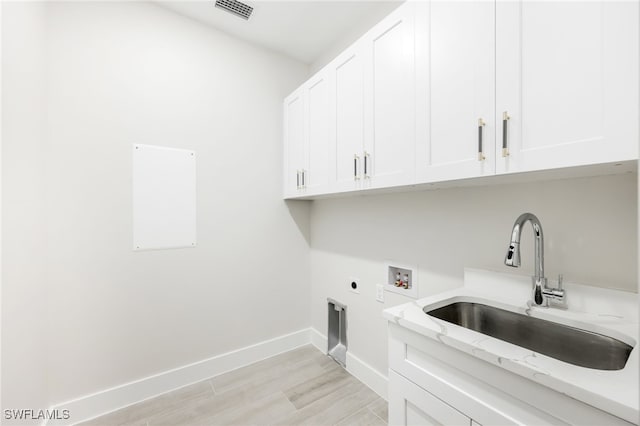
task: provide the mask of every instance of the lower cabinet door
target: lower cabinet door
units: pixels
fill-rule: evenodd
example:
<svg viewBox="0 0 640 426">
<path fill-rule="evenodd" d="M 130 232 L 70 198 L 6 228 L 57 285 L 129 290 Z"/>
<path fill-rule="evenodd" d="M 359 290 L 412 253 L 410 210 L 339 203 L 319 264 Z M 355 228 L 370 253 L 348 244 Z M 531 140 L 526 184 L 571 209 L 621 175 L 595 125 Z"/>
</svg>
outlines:
<svg viewBox="0 0 640 426">
<path fill-rule="evenodd" d="M 471 426 L 472 420 L 457 410 L 394 371 L 389 369 L 389 425 L 413 426 L 426 425 Z"/>
</svg>

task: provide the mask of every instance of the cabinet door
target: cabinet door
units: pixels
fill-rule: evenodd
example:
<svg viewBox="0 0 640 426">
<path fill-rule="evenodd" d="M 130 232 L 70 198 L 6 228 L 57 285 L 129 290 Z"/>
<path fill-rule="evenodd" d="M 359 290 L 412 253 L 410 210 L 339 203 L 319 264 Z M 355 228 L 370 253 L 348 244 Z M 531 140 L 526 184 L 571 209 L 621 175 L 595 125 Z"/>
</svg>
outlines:
<svg viewBox="0 0 640 426">
<path fill-rule="evenodd" d="M 363 170 L 365 179 L 363 183 L 365 187 L 385 187 L 414 183 L 415 174 L 415 123 L 414 12 L 415 2 L 408 2 L 403 4 L 365 35 L 365 108 L 365 148 Z"/>
<path fill-rule="evenodd" d="M 494 23 L 495 3 L 487 1 L 472 1 L 466 2 L 438 0 L 418 5 L 416 28 L 417 52 L 416 77 L 418 89 L 417 112 L 418 138 L 416 143 L 417 177 L 418 182 L 440 181 L 495 174 L 495 72 L 495 28 Z"/>
<path fill-rule="evenodd" d="M 284 193 L 285 197 L 289 197 L 298 195 L 301 185 L 301 170 L 304 165 L 304 118 L 303 93 L 302 89 L 299 89 L 286 98 L 284 102 Z"/>
<path fill-rule="evenodd" d="M 340 55 L 328 65 L 331 91 L 330 96 L 331 126 L 330 175 L 330 184 L 335 192 L 354 190 L 360 187 L 362 171 L 362 157 L 364 142 L 364 95 L 363 64 L 362 43 L 357 43 Z"/>
<path fill-rule="evenodd" d="M 545 169 L 635 159 L 638 151 L 638 2 L 594 1 L 539 2 L 535 1 L 496 2 L 496 24 L 497 122 L 504 119 L 506 134 L 500 127 L 497 140 L 497 173 Z M 503 142 L 506 149 L 503 156 Z"/>
<path fill-rule="evenodd" d="M 394 371 L 389 369 L 389 425 L 403 425 L 420 426 L 424 425 L 471 426 L 471 419 L 428 392 Z"/>
<path fill-rule="evenodd" d="M 304 193 L 309 196 L 328 192 L 328 175 L 329 123 L 329 101 L 328 97 L 329 85 L 325 73 L 321 72 L 308 81 L 304 86 L 305 112 L 304 116 L 305 122 L 305 165 L 303 169 L 302 184 Z"/>
</svg>

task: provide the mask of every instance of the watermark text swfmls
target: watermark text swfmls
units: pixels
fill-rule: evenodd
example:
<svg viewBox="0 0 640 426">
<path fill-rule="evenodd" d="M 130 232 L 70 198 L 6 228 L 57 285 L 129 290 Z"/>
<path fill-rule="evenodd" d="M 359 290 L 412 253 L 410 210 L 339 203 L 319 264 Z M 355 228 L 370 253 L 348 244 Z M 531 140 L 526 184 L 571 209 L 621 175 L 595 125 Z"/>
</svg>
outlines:
<svg viewBox="0 0 640 426">
<path fill-rule="evenodd" d="M 66 420 L 70 419 L 70 412 L 67 408 L 62 410 L 56 409 L 44 409 L 4 409 L 4 419 L 7 420 Z"/>
</svg>

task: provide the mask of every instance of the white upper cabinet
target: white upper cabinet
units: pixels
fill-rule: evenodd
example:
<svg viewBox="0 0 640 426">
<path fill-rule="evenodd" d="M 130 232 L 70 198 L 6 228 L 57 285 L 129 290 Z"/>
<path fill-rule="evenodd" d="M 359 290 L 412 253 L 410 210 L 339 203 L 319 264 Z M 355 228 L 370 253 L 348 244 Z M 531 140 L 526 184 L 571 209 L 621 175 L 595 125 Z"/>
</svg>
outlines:
<svg viewBox="0 0 640 426">
<path fill-rule="evenodd" d="M 414 33 L 415 5 L 412 1 L 403 4 L 367 33 L 363 39 L 365 60 L 364 74 L 365 78 L 364 104 L 365 108 L 365 149 L 363 153 L 363 164 L 364 186 L 379 188 L 413 183 L 415 168 L 415 63 Z"/>
<path fill-rule="evenodd" d="M 328 192 L 329 173 L 328 166 L 330 128 L 329 119 L 329 83 L 325 72 L 320 72 L 301 87 L 284 100 L 284 194 L 286 198 L 309 195 L 315 195 Z"/>
<path fill-rule="evenodd" d="M 304 117 L 305 121 L 304 149 L 303 188 L 305 194 L 310 195 L 328 192 L 329 182 L 329 172 L 328 168 L 330 127 L 329 122 L 329 85 L 326 72 L 322 71 L 304 85 L 305 111 Z"/>
<path fill-rule="evenodd" d="M 638 157 L 638 24 L 639 18 L 638 1 L 603 1 L 555 2 L 522 1 L 514 2 L 496 2 L 496 59 L 496 110 L 499 127 L 497 142 L 497 173 L 546 169 L 634 159 Z"/>
<path fill-rule="evenodd" d="M 418 182 L 431 182 L 495 174 L 495 99 L 495 81 L 494 77 L 495 55 L 495 3 L 486 1 L 464 2 L 441 0 L 417 3 L 416 22 L 416 47 L 417 115 L 416 165 Z"/>
<path fill-rule="evenodd" d="M 285 197 L 301 197 L 357 190 L 440 182 L 499 174 L 564 168 L 638 159 L 639 121 L 639 55 L 639 2 L 607 0 L 561 1 L 465 1 L 433 0 L 404 3 L 285 100 Z"/>
<path fill-rule="evenodd" d="M 361 188 L 364 145 L 364 65 L 362 43 L 357 43 L 340 55 L 327 66 L 328 70 L 331 88 L 330 105 L 330 118 L 331 131 L 329 164 L 331 189 L 335 192 L 342 192 Z"/>
<path fill-rule="evenodd" d="M 284 102 L 284 193 L 285 197 L 297 196 L 302 186 L 302 170 L 304 163 L 304 115 L 303 88 L 300 88 L 287 97 Z"/>
</svg>

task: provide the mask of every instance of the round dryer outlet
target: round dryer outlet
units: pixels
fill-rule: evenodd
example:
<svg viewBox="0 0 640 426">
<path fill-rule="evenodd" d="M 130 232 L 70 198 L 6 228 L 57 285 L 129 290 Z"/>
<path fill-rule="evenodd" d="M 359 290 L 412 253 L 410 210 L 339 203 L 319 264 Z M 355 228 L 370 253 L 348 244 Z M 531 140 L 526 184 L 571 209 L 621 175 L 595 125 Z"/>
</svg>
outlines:
<svg viewBox="0 0 640 426">
<path fill-rule="evenodd" d="M 360 294 L 360 278 L 350 277 L 348 281 L 349 290 L 353 293 L 358 294 Z"/>
</svg>

